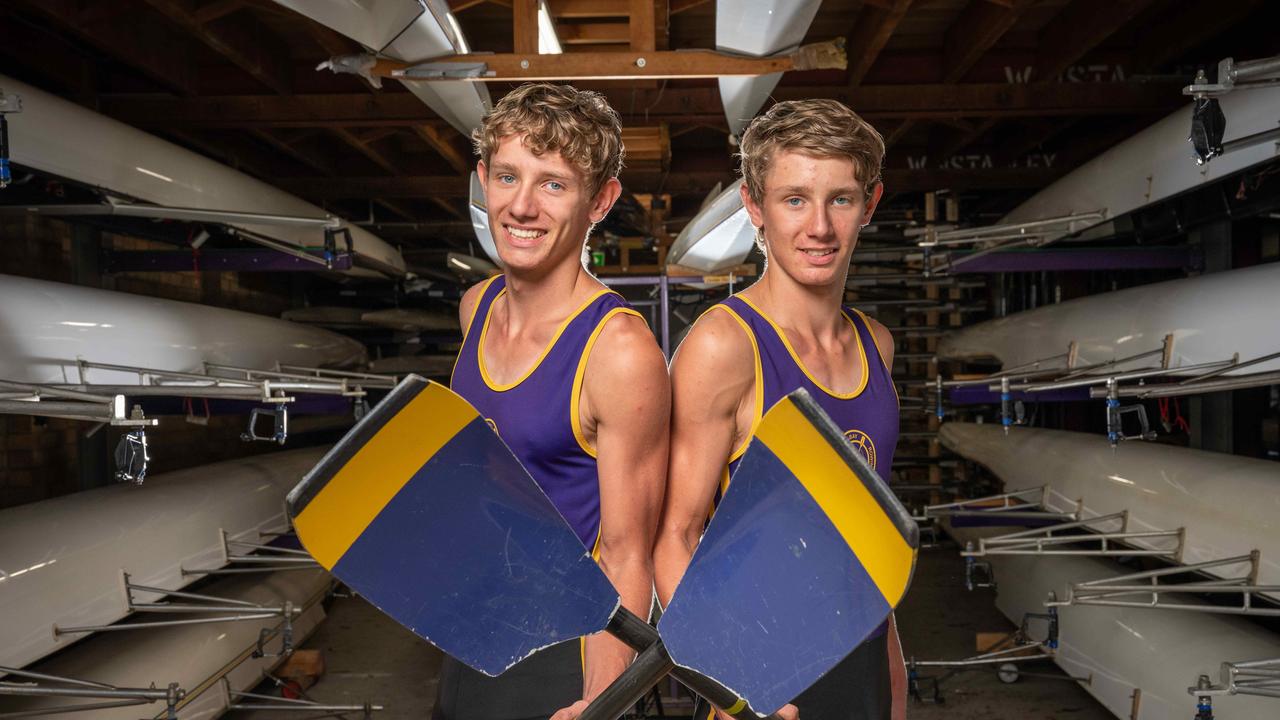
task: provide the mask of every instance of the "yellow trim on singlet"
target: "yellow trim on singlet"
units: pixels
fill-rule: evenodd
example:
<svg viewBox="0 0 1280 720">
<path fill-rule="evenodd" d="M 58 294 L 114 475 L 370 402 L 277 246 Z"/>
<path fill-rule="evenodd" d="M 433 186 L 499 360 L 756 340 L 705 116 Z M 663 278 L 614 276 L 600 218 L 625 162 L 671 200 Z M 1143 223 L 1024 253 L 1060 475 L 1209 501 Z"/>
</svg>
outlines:
<svg viewBox="0 0 1280 720">
<path fill-rule="evenodd" d="M 481 283 L 476 302 L 467 321 L 462 326 L 462 345 L 451 369 L 449 385 L 452 387 L 452 382 L 458 365 L 465 350 L 465 343 L 472 325 L 478 312 L 484 297 L 492 283 L 498 279 L 502 275 L 494 275 Z"/>
<path fill-rule="evenodd" d="M 783 329 L 749 299 L 741 295 L 736 295 L 739 299 L 750 307 L 773 327 L 798 368 L 819 390 L 834 398 L 844 400 L 856 398 L 860 395 L 867 385 L 869 374 L 869 366 L 866 356 L 865 348 L 852 318 L 841 310 L 841 315 L 850 325 L 854 332 L 862 369 L 861 377 L 858 387 L 850 393 L 838 393 L 831 390 L 818 381 L 807 369 L 790 343 Z"/>
<path fill-rule="evenodd" d="M 599 322 L 589 337 L 581 355 L 576 369 L 572 387 L 569 408 L 571 430 L 581 449 L 594 459 L 598 457 L 596 451 L 587 441 L 581 427 L 580 400 L 587 362 L 596 340 L 608 321 L 616 315 L 627 314 L 643 319 L 639 312 L 627 307 L 619 307 L 610 310 Z"/>
<path fill-rule="evenodd" d="M 877 355 L 886 371 L 889 383 L 895 394 L 895 404 L 900 405 L 900 398 L 895 384 L 892 379 L 892 368 L 890 364 L 886 362 L 874 330 L 867 315 L 857 308 L 849 308 L 860 317 L 863 323 L 872 339 L 877 352 Z"/>
<path fill-rule="evenodd" d="M 596 292 L 564 320 L 557 329 L 553 337 L 544 348 L 534 363 L 514 382 L 507 384 L 501 384 L 494 381 L 487 372 L 484 360 L 484 345 L 492 315 L 493 308 L 497 301 L 507 292 L 505 287 L 491 302 L 482 327 L 476 350 L 477 354 L 477 364 L 483 381 L 489 389 L 498 392 L 505 392 L 518 386 L 535 372 L 557 342 L 562 334 L 569 324 L 592 305 L 599 297 L 614 292 L 604 287 Z"/>
</svg>

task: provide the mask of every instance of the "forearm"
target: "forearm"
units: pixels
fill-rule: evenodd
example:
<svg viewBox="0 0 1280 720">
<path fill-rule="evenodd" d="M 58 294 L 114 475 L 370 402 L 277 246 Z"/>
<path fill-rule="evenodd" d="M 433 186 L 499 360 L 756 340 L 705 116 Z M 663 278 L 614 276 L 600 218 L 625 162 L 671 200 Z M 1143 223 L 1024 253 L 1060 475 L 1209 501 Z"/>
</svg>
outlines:
<svg viewBox="0 0 1280 720">
<path fill-rule="evenodd" d="M 655 587 L 660 604 L 665 608 L 669 603 L 674 592 L 690 562 L 697 540 L 690 541 L 687 532 L 676 529 L 670 530 L 664 529 L 659 532 L 654 550 Z"/>
<path fill-rule="evenodd" d="M 607 633 L 601 632 L 587 638 L 584 647 L 584 677 L 583 698 L 589 701 L 601 692 L 621 674 L 635 657 L 635 651 Z M 653 567 L 646 553 L 637 553 L 632 557 L 612 561 L 602 552 L 600 562 L 602 568 L 618 591 L 623 606 L 641 618 L 648 618 L 652 599 L 653 577 Z"/>
</svg>

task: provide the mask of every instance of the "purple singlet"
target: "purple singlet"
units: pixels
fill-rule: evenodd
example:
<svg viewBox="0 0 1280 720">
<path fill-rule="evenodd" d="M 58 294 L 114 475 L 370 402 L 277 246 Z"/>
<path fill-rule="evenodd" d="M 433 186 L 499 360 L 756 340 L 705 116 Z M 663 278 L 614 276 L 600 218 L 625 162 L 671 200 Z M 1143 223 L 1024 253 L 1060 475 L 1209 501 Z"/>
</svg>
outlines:
<svg viewBox="0 0 1280 720">
<path fill-rule="evenodd" d="M 866 317 L 854 308 L 843 308 L 843 315 L 854 328 L 859 345 L 862 368 L 860 386 L 853 392 L 845 394 L 834 393 L 818 383 L 803 366 L 780 327 L 748 300 L 736 294 L 708 310 L 727 312 L 746 330 L 755 349 L 756 363 L 756 406 L 753 428 L 765 412 L 784 396 L 798 388 L 804 387 L 841 430 L 850 442 L 887 483 L 899 431 L 899 411 L 897 391 L 892 382 L 890 371 L 885 365 Z M 745 441 L 731 456 L 715 499 L 723 493 L 747 446 Z"/>
<path fill-rule="evenodd" d="M 572 527 L 584 545 L 594 553 L 598 537 L 600 518 L 600 499 L 596 455 L 582 434 L 578 409 L 583 377 L 592 346 L 607 321 L 619 313 L 639 316 L 618 293 L 602 289 L 573 313 L 561 326 L 534 366 L 515 382 L 503 386 L 492 380 L 484 367 L 483 350 L 493 304 L 506 290 L 505 276 L 499 276 L 487 281 L 468 327 L 451 380 L 451 388 L 473 405 L 498 433 Z"/>
</svg>

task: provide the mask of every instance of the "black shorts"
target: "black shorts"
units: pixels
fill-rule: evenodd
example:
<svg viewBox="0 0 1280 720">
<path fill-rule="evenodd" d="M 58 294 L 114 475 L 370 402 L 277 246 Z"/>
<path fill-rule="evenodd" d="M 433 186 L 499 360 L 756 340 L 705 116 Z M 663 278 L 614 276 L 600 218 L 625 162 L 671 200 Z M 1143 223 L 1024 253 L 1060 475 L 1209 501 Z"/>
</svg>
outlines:
<svg viewBox="0 0 1280 720">
<path fill-rule="evenodd" d="M 489 677 L 446 655 L 442 660 L 436 701 L 431 720 L 545 720 L 558 710 L 581 699 L 583 687 L 580 640 L 575 639 L 545 649 L 522 661 L 498 677 Z"/>
<path fill-rule="evenodd" d="M 892 691 L 888 657 L 888 632 L 883 632 L 878 636 L 869 638 L 793 702 L 799 710 L 801 720 L 891 720 Z M 695 709 L 694 720 L 714 718 L 710 705 L 700 699 Z"/>
</svg>

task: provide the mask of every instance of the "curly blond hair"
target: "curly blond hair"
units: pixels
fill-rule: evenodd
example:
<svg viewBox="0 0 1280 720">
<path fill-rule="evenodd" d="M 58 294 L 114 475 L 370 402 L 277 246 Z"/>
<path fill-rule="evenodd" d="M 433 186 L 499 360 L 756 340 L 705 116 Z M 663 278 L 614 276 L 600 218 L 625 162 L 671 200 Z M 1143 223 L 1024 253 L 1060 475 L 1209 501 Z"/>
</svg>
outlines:
<svg viewBox="0 0 1280 720">
<path fill-rule="evenodd" d="M 741 174 L 751 197 L 757 204 L 763 201 L 765 179 L 772 161 L 779 151 L 793 151 L 817 157 L 848 157 L 854 164 L 855 177 L 862 186 L 866 199 L 870 198 L 875 186 L 880 184 L 885 147 L 882 137 L 871 125 L 842 103 L 828 98 L 779 102 L 752 121 L 742 136 L 739 155 Z"/>
<path fill-rule="evenodd" d="M 568 85 L 529 83 L 516 88 L 503 97 L 472 134 L 475 152 L 488 165 L 502 138 L 521 134 L 523 145 L 536 155 L 557 151 L 586 178 L 592 195 L 598 192 L 608 180 L 618 176 L 622 170 L 625 151 L 622 140 L 622 124 L 619 116 L 600 93 L 578 89 Z"/>
</svg>

